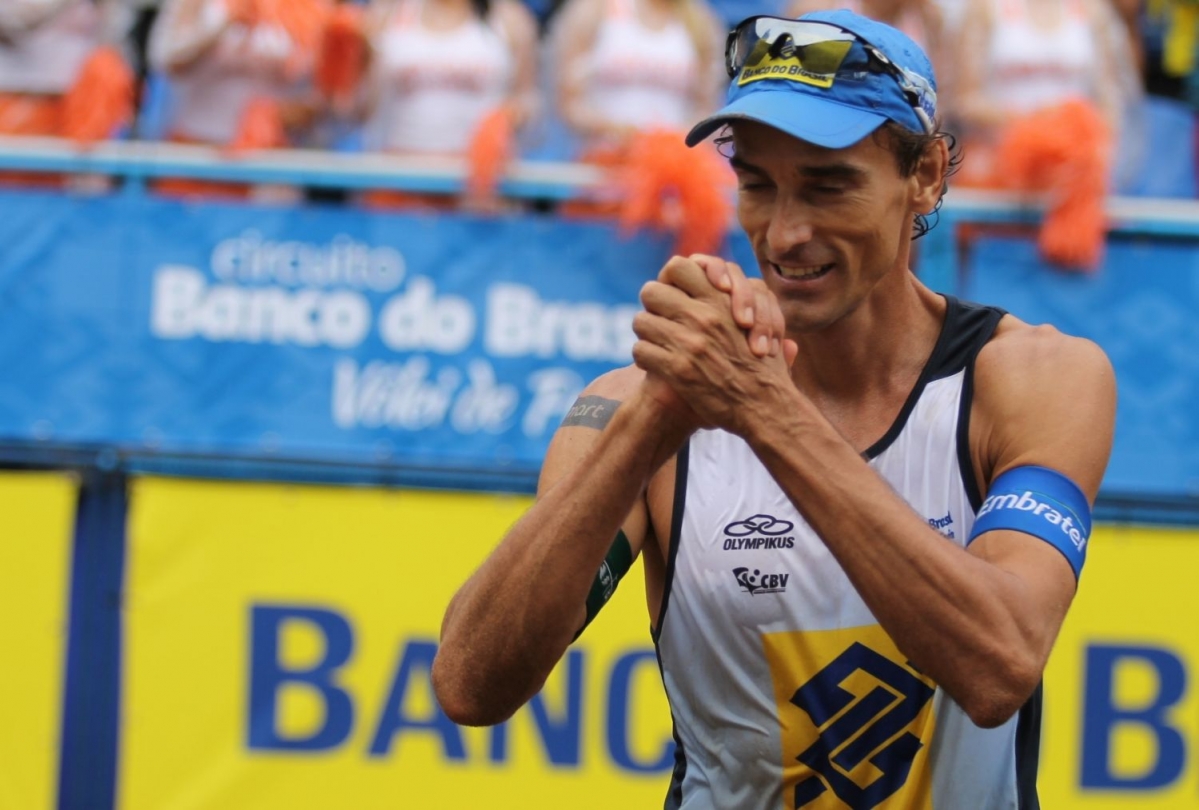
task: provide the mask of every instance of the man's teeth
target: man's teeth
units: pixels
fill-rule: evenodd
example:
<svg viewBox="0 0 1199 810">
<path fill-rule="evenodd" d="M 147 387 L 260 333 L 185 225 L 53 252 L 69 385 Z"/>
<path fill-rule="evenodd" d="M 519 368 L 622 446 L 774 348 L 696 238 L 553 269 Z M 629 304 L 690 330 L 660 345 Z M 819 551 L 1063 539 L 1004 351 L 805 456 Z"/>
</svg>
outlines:
<svg viewBox="0 0 1199 810">
<path fill-rule="evenodd" d="M 775 265 L 780 275 L 788 279 L 796 280 L 800 280 L 816 276 L 828 269 L 831 266 L 827 264 L 803 267 L 786 267 Z"/>
</svg>

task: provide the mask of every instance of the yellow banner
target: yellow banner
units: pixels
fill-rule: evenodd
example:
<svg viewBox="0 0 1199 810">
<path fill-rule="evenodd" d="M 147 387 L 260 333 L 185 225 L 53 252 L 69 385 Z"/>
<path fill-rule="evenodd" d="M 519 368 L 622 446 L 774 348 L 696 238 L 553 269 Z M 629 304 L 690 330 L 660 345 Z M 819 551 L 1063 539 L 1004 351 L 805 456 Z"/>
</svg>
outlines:
<svg viewBox="0 0 1199 810">
<path fill-rule="evenodd" d="M 3 653 L 0 675 L 0 810 L 47 810 L 56 806 L 62 691 L 64 686 L 70 583 L 70 565 L 77 496 L 77 482 L 69 475 L 44 473 L 0 473 L 0 617 L 0 649 Z"/>
<path fill-rule="evenodd" d="M 670 723 L 649 635 L 639 567 L 551 677 L 543 693 L 502 727 L 466 730 L 450 723 L 433 701 L 428 675 L 443 610 L 453 592 L 528 505 L 528 498 L 350 488 L 201 482 L 148 478 L 134 481 L 128 543 L 122 741 L 117 806 L 123 810 L 254 808 L 260 810 L 486 807 L 490 810 L 612 806 L 634 808 L 661 806 L 669 779 Z"/>
<path fill-rule="evenodd" d="M 428 677 L 442 611 L 452 593 L 529 503 L 528 498 L 348 488 L 140 479 L 133 486 L 129 533 L 122 739 L 117 806 L 123 810 L 231 808 L 487 808 L 660 807 L 669 778 L 670 726 L 650 639 L 639 570 L 631 572 L 623 588 L 551 677 L 542 695 L 501 728 L 464 730 L 449 722 L 434 703 Z M 1199 570 L 1199 533 L 1174 530 L 1100 526 L 1096 532 L 1080 591 L 1046 672 L 1040 791 L 1045 808 L 1190 808 L 1199 794 L 1199 703 L 1191 683 L 1199 669 L 1193 572 Z"/>
<path fill-rule="evenodd" d="M 1199 567 L 1199 532 L 1113 526 L 1098 526 L 1095 531 L 1077 598 L 1052 654 L 1045 680 L 1045 708 L 1040 783 L 1042 807 L 1087 810 L 1169 810 L 1199 806 L 1199 703 L 1193 683 L 1199 674 L 1199 595 L 1194 581 Z"/>
</svg>

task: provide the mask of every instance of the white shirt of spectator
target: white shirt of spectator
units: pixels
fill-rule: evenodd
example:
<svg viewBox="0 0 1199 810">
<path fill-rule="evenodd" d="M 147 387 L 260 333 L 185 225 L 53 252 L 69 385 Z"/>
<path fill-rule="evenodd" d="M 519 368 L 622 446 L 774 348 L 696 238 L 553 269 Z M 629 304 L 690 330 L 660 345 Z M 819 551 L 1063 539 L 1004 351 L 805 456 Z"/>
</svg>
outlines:
<svg viewBox="0 0 1199 810">
<path fill-rule="evenodd" d="M 474 17 L 450 31 L 434 31 L 421 24 L 422 0 L 404 0 L 376 39 L 374 77 L 376 101 L 366 126 L 367 146 L 376 151 L 464 154 L 481 120 L 505 101 L 515 77 L 515 61 L 509 43 L 500 26 Z"/>
<path fill-rule="evenodd" d="M 101 42 L 102 20 L 96 5 L 87 0 L 0 0 L 0 81 L 0 92 L 61 95 L 72 86 L 85 60 Z"/>
<path fill-rule="evenodd" d="M 687 129 L 694 121 L 694 89 L 697 82 L 705 81 L 710 72 L 698 64 L 698 53 L 686 27 L 680 20 L 672 20 L 660 29 L 651 28 L 640 22 L 634 0 L 609 0 L 609 13 L 597 32 L 593 50 L 579 65 L 583 72 L 584 102 L 598 117 L 616 124 L 643 130 L 652 128 Z"/>
<path fill-rule="evenodd" d="M 170 134 L 203 143 L 226 144 L 236 135 L 245 107 L 256 97 L 281 98 L 296 90 L 296 77 L 289 75 L 287 66 L 295 63 L 292 52 L 298 47 L 284 28 L 276 24 L 261 24 L 249 27 L 237 22 L 226 27 L 227 9 L 223 0 L 211 0 L 204 8 L 197 28 L 209 31 L 224 29 L 216 43 L 185 70 L 170 76 L 172 89 Z M 150 43 L 151 64 L 155 69 L 165 70 L 174 52 L 188 49 L 192 39 L 201 37 L 202 31 L 182 32 L 169 24 L 169 6 L 157 26 Z"/>
<path fill-rule="evenodd" d="M 1048 28 L 1037 25 L 1030 18 L 1027 0 L 994 0 L 994 22 L 988 68 L 983 79 L 988 83 L 988 96 L 1006 112 L 1024 114 L 1074 98 L 1095 99 L 1096 93 L 1093 81 L 1098 72 L 1098 61 L 1101 57 L 1086 10 L 1080 0 L 1063 0 L 1062 19 L 1056 27 Z"/>
</svg>

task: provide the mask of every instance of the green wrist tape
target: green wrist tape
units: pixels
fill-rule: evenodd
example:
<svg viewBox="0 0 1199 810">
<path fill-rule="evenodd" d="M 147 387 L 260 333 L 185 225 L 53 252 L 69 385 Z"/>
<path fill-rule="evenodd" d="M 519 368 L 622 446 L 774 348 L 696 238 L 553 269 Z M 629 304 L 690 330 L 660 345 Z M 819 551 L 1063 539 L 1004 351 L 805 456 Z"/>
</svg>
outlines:
<svg viewBox="0 0 1199 810">
<path fill-rule="evenodd" d="M 631 546 L 625 534 L 618 530 L 616 537 L 597 573 L 586 600 L 586 619 L 579 632 L 586 628 L 614 594 L 619 582 L 632 565 L 633 557 Z"/>
</svg>

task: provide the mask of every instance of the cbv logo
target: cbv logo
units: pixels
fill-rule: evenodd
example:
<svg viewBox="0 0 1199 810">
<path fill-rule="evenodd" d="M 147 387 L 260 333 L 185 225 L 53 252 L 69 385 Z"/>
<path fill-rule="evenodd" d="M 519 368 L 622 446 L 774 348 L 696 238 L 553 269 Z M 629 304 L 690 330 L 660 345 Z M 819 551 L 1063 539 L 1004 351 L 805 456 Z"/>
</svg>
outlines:
<svg viewBox="0 0 1199 810">
<path fill-rule="evenodd" d="M 934 693 L 934 688 L 915 672 L 856 642 L 792 695 L 791 703 L 808 714 L 820 735 L 797 759 L 816 774 L 800 781 L 794 790 L 794 808 L 804 808 L 830 789 L 851 810 L 871 810 L 903 788 L 923 741 L 910 729 Z M 846 680 L 861 670 L 881 683 L 864 694 L 855 694 L 846 687 Z M 849 776 L 867 760 L 879 775 L 866 785 L 860 785 Z"/>
<path fill-rule="evenodd" d="M 790 574 L 764 574 L 758 569 L 750 569 L 746 567 L 734 568 L 732 572 L 742 590 L 754 595 L 769 593 L 776 593 L 785 591 Z"/>
</svg>

